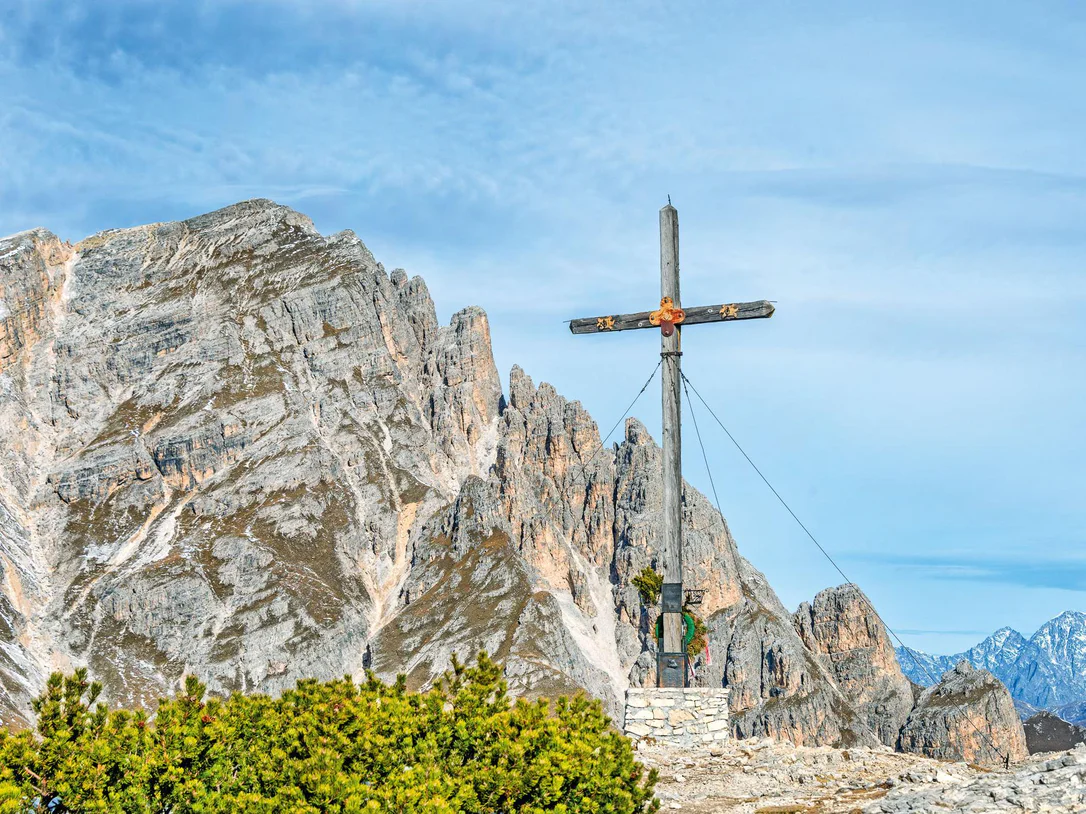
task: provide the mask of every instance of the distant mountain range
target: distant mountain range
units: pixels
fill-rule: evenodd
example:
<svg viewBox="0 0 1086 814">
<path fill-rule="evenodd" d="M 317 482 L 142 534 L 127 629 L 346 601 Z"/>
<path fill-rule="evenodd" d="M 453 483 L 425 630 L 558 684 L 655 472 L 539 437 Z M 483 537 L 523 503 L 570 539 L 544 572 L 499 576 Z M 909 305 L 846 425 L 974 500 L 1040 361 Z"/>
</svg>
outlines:
<svg viewBox="0 0 1086 814">
<path fill-rule="evenodd" d="M 1032 708 L 1049 710 L 1071 723 L 1086 723 L 1086 612 L 1066 611 L 1043 625 L 1028 639 L 1012 628 L 1004 627 L 967 651 L 949 656 L 933 655 L 909 648 L 897 648 L 896 652 L 903 671 L 914 682 L 926 686 L 938 681 L 941 675 L 963 659 L 996 675 L 1009 689 L 1023 715 Z"/>
</svg>

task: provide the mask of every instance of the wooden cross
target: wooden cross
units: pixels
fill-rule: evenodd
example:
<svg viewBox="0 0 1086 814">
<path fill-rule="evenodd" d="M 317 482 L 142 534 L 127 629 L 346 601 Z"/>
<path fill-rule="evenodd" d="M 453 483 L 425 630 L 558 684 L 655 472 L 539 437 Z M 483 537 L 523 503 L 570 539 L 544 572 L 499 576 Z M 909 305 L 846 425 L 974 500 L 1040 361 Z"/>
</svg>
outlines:
<svg viewBox="0 0 1086 814">
<path fill-rule="evenodd" d="M 663 483 L 662 554 L 663 561 L 662 620 L 663 639 L 658 647 L 657 678 L 659 687 L 685 687 L 689 678 L 683 627 L 682 548 L 681 531 L 682 508 L 680 363 L 682 326 L 696 324 L 772 317 L 775 307 L 766 300 L 744 303 L 728 303 L 684 309 L 680 306 L 678 216 L 670 201 L 660 212 L 661 303 L 656 311 L 573 319 L 569 325 L 573 334 L 601 333 L 655 327 L 661 330 L 662 383 Z"/>
</svg>

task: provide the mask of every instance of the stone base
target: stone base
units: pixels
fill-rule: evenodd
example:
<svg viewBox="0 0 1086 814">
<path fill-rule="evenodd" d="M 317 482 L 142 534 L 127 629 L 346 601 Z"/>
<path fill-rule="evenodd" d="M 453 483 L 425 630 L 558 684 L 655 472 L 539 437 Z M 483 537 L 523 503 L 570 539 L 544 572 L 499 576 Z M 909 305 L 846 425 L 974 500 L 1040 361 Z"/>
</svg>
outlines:
<svg viewBox="0 0 1086 814">
<path fill-rule="evenodd" d="M 664 743 L 685 746 L 693 746 L 723 742 L 730 738 L 730 725 L 727 688 L 632 688 L 626 691 L 624 730 L 626 735 L 635 740 L 649 737 Z"/>
</svg>

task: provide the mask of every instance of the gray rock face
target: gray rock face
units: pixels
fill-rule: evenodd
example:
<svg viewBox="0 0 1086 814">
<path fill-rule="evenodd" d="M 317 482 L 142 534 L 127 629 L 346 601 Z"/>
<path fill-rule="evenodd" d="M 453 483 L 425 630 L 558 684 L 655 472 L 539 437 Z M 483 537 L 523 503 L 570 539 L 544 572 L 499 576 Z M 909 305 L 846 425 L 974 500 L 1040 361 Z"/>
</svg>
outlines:
<svg viewBox="0 0 1086 814">
<path fill-rule="evenodd" d="M 0 341 L 0 422 L 6 439 L 0 484 L 3 517 L 5 621 L 9 706 L 25 712 L 25 697 L 51 668 L 88 663 L 115 700 L 147 704 L 191 670 L 220 692 L 235 688 L 282 689 L 301 676 L 359 673 L 371 631 L 393 615 L 421 523 L 455 497 L 464 478 L 485 473 L 493 462 L 500 392 L 484 313 L 468 308 L 440 328 L 422 280 L 387 274 L 352 233 L 323 238 L 304 216 L 266 201 L 251 201 L 188 221 L 102 233 L 70 248 L 41 230 L 0 243 L 4 332 Z"/>
<path fill-rule="evenodd" d="M 1082 743 L 1086 743 L 1086 729 L 1069 723 L 1054 715 L 1042 710 L 1023 723 L 1028 750 L 1032 754 L 1069 750 Z"/>
<path fill-rule="evenodd" d="M 794 625 L 810 651 L 819 654 L 828 665 L 846 698 L 883 743 L 894 746 L 897 742 L 900 731 L 913 706 L 913 696 L 910 683 L 900 669 L 889 636 L 865 595 L 855 585 L 847 584 L 819 592 L 812 604 L 803 603 L 794 616 Z"/>
<path fill-rule="evenodd" d="M 489 478 L 466 484 L 460 499 L 436 519 L 431 532 L 415 547 L 416 562 L 402 589 L 406 607 L 373 641 L 374 665 L 386 675 L 403 668 L 403 657 L 410 652 L 411 679 L 421 686 L 448 668 L 452 656 L 482 645 L 503 657 L 513 689 L 529 694 L 588 688 L 619 718 L 624 688 L 654 684 L 654 615 L 643 606 L 631 581 L 644 567 L 660 567 L 656 531 L 662 496 L 660 451 L 639 421 L 629 420 L 622 444 L 601 450 L 597 426 L 578 403 L 565 400 L 547 383 L 537 387 L 522 370 L 512 369 L 509 399 L 499 421 L 496 461 Z M 827 669 L 804 648 L 786 612 L 762 576 L 740 557 L 725 523 L 702 494 L 685 490 L 685 578 L 708 589 L 701 610 L 709 625 L 714 665 L 699 667 L 696 685 L 730 687 L 732 698 L 735 735 L 768 734 L 801 742 L 873 742 L 873 736 L 848 705 Z M 503 575 L 517 568 L 525 580 L 519 588 L 505 595 L 479 581 L 491 572 L 475 563 L 478 557 L 504 559 Z"/>
<path fill-rule="evenodd" d="M 527 696 L 588 689 L 617 717 L 625 688 L 654 684 L 654 609 L 644 608 L 631 581 L 644 567 L 659 568 L 660 450 L 640 423 L 631 419 L 620 444 L 602 449 L 598 427 L 584 409 L 514 367 L 503 397 L 483 311 L 468 307 L 440 326 L 423 280 L 384 270 L 352 232 L 322 237 L 306 217 L 268 201 L 249 201 L 186 221 L 104 232 L 72 246 L 39 229 L 0 241 L 0 670 L 0 704 L 6 720 L 23 720 L 48 671 L 87 664 L 115 703 L 150 705 L 192 672 L 218 693 L 238 689 L 277 692 L 302 677 L 405 673 L 416 688 L 482 647 L 502 660 L 512 689 Z M 768 735 L 802 744 L 876 745 L 898 719 L 898 685 L 880 633 L 850 600 L 829 593 L 794 621 L 760 573 L 740 557 L 727 525 L 703 495 L 684 491 L 685 580 L 707 589 L 700 611 L 708 626 L 712 665 L 699 656 L 696 685 L 729 687 L 734 736 Z M 851 641 L 862 655 L 843 656 Z"/>
<path fill-rule="evenodd" d="M 765 736 L 789 740 L 797 744 L 826 744 L 848 746 L 875 746 L 878 741 L 874 733 L 849 703 L 824 661 L 806 647 L 792 625 L 791 615 L 783 607 L 762 576 L 744 561 L 742 573 L 742 599 L 712 618 L 710 641 L 716 652 L 726 652 L 724 664 L 715 663 L 703 676 L 704 681 L 720 681 L 731 689 L 730 699 L 735 737 L 744 738 Z"/>
<path fill-rule="evenodd" d="M 1004 685 L 989 672 L 975 669 L 963 659 L 953 670 L 947 672 L 938 683 L 924 691 L 901 731 L 900 745 L 903 751 L 919 752 L 932 757 L 986 764 L 1002 763 L 1005 757 L 1016 763 L 1028 756 L 1025 734 L 1009 693 Z"/>
</svg>

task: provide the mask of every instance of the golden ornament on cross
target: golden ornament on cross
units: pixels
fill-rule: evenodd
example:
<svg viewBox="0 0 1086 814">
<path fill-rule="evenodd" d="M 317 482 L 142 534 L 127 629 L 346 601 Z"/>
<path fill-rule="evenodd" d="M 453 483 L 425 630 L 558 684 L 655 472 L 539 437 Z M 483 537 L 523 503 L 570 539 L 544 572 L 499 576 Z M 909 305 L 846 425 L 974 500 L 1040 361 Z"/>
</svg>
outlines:
<svg viewBox="0 0 1086 814">
<path fill-rule="evenodd" d="M 685 321 L 685 312 L 680 308 L 675 307 L 673 301 L 670 297 L 662 297 L 660 304 L 660 309 L 649 314 L 649 324 L 660 327 L 663 336 L 671 336 L 674 332 L 675 326 Z"/>
</svg>

